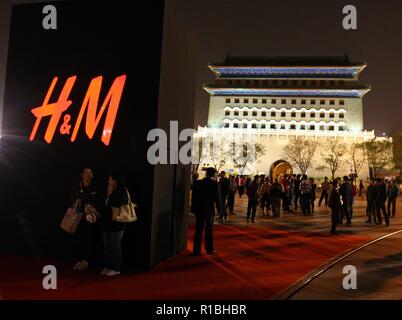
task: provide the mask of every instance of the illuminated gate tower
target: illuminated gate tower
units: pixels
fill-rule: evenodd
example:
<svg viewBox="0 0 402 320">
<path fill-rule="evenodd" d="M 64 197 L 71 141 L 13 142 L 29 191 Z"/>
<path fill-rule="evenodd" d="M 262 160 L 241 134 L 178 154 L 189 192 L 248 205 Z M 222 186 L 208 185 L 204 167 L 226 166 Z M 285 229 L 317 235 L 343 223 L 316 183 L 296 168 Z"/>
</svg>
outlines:
<svg viewBox="0 0 402 320">
<path fill-rule="evenodd" d="M 358 76 L 367 65 L 363 63 L 351 63 L 347 57 L 289 58 L 244 58 L 228 56 L 223 63 L 210 64 L 209 68 L 216 74 L 215 84 L 203 86 L 210 95 L 209 115 L 207 127 L 199 127 L 198 135 L 202 135 L 220 132 L 231 134 L 240 132 L 255 135 L 256 141 L 264 145 L 267 153 L 245 170 L 247 174 L 260 173 L 275 175 L 286 172 L 298 173 L 297 168 L 293 168 L 284 160 L 283 149 L 292 135 L 316 140 L 322 143 L 329 139 L 338 139 L 349 146 L 354 142 L 361 142 L 374 137 L 374 131 L 365 131 L 363 124 L 363 96 L 370 91 L 370 86 L 358 83 Z M 320 154 L 322 150 L 317 149 L 312 164 L 307 172 L 308 175 L 316 177 L 331 176 L 330 170 L 316 170 L 322 163 Z M 337 177 L 350 173 L 350 167 L 345 162 L 336 173 Z M 369 176 L 368 164 L 364 164 L 359 176 L 364 179 Z M 227 163 L 223 169 L 233 169 L 233 164 Z"/>
</svg>

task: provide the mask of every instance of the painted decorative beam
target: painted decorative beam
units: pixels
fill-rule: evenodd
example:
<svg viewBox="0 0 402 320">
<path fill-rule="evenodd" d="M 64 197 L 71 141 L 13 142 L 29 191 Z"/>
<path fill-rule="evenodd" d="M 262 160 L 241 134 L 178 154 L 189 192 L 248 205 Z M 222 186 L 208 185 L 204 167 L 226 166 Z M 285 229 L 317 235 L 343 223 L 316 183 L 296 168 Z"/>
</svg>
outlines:
<svg viewBox="0 0 402 320">
<path fill-rule="evenodd" d="M 210 95 L 217 96 L 273 96 L 277 97 L 288 96 L 297 96 L 320 97 L 333 97 L 360 98 L 362 97 L 371 90 L 369 88 L 365 89 L 292 89 L 288 88 L 284 89 L 251 88 L 233 88 L 211 87 L 205 86 L 204 88 Z"/>
<path fill-rule="evenodd" d="M 366 66 L 365 63 L 364 65 L 331 67 L 329 66 L 321 66 L 317 67 L 307 66 L 289 67 L 257 66 L 219 66 L 209 65 L 209 68 L 215 73 L 218 78 L 294 78 L 335 78 L 356 79 L 360 73 Z"/>
</svg>

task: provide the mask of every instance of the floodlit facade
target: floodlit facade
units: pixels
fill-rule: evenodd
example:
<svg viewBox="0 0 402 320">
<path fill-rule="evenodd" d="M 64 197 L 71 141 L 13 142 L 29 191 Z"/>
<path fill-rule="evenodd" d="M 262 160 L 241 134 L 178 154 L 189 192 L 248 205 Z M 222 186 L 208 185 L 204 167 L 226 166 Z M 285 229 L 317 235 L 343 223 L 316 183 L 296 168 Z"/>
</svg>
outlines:
<svg viewBox="0 0 402 320">
<path fill-rule="evenodd" d="M 355 142 L 361 142 L 375 137 L 374 131 L 364 131 L 363 116 L 363 98 L 370 90 L 370 86 L 360 83 L 357 78 L 367 65 L 363 63 L 352 63 L 347 56 L 341 57 L 295 58 L 241 58 L 228 56 L 223 63 L 213 63 L 208 66 L 216 77 L 215 83 L 203 86 L 210 96 L 209 113 L 207 126 L 198 128 L 197 136 L 221 135 L 226 136 L 241 135 L 252 136 L 252 140 L 265 146 L 265 154 L 246 166 L 244 174 L 264 173 L 273 176 L 285 173 L 299 173 L 298 168 L 290 165 L 283 148 L 294 137 L 316 140 L 319 144 L 307 173 L 310 176 L 316 177 L 331 176 L 330 168 L 323 168 L 322 156 L 326 142 L 331 139 L 335 139 L 349 147 Z M 336 175 L 341 176 L 351 173 L 347 152 Z M 363 179 L 369 177 L 369 169 L 366 162 L 358 175 Z M 228 171 L 239 172 L 230 161 L 221 168 Z M 205 159 L 205 164 L 210 165 L 210 159 Z"/>
</svg>

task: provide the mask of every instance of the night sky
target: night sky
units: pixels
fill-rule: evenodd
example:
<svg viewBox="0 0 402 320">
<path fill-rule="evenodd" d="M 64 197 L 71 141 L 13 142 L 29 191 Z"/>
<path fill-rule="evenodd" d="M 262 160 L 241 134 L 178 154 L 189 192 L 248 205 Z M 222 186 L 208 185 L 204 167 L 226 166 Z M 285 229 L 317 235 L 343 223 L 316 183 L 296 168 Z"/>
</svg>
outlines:
<svg viewBox="0 0 402 320">
<path fill-rule="evenodd" d="M 193 33 L 199 49 L 197 60 L 196 117 L 195 124 L 205 125 L 207 120 L 209 96 L 202 88 L 202 84 L 214 82 L 214 75 L 207 67 L 208 62 L 222 62 L 227 54 L 235 56 L 333 56 L 348 54 L 352 62 L 367 62 L 368 65 L 359 78 L 361 82 L 370 84 L 373 90 L 364 97 L 364 125 L 367 130 L 375 129 L 376 134 L 380 136 L 383 132 L 390 134 L 396 130 L 402 130 L 402 16 L 402 0 L 372 1 L 366 0 L 362 1 L 282 0 L 278 1 L 268 0 L 251 1 L 237 0 L 220 1 L 214 0 L 193 1 L 180 0 L 178 7 L 182 16 L 187 22 Z M 357 30 L 344 30 L 342 26 L 342 7 L 351 3 L 357 7 Z"/>
<path fill-rule="evenodd" d="M 333 0 L 329 1 L 315 0 L 257 0 L 166 0 L 176 3 L 177 11 L 176 16 L 181 17 L 187 24 L 196 47 L 197 83 L 195 88 L 196 100 L 196 112 L 195 125 L 205 125 L 207 121 L 209 96 L 202 88 L 203 84 L 213 82 L 214 78 L 213 74 L 207 67 L 208 62 L 222 62 L 227 54 L 235 56 L 332 56 L 348 54 L 352 62 L 367 62 L 368 66 L 361 75 L 360 81 L 371 85 L 373 90 L 364 97 L 364 123 L 367 130 L 375 129 L 377 135 L 402 130 L 402 82 L 401 78 L 402 64 L 402 0 L 375 1 L 369 0 L 353 1 Z M 342 25 L 342 8 L 350 3 L 357 7 L 357 30 L 343 30 Z M 0 25 L 6 21 L 4 13 L 0 11 Z M 1 44 L 7 35 L 0 32 Z M 0 57 L 4 55 L 5 47 L 1 46 Z M 3 5 L 11 0 L 0 0 Z M 4 71 L 4 66 L 0 66 L 0 72 Z M 0 87 L 4 78 L 0 77 Z"/>
</svg>

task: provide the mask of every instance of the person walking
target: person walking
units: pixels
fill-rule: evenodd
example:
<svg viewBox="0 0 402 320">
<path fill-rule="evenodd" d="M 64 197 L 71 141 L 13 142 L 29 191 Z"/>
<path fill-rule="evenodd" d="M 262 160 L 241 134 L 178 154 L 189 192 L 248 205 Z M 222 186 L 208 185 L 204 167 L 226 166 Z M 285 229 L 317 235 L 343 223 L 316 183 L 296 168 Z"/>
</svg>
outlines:
<svg viewBox="0 0 402 320">
<path fill-rule="evenodd" d="M 321 185 L 321 191 L 320 200 L 319 198 L 318 206 L 321 206 L 322 201 L 325 200 L 324 202 L 325 206 L 328 206 L 328 202 L 329 190 L 330 184 L 328 181 L 328 177 L 324 177 L 324 180 Z"/>
<path fill-rule="evenodd" d="M 385 205 L 387 198 L 387 192 L 385 184 L 381 178 L 377 178 L 376 183 L 374 187 L 374 195 L 375 207 L 377 218 L 377 224 L 382 224 L 382 222 L 381 211 L 382 211 L 386 225 L 389 226 L 389 218 Z"/>
<path fill-rule="evenodd" d="M 338 234 L 336 230 L 338 224 L 340 219 L 340 215 L 342 203 L 341 196 L 339 190 L 338 180 L 334 180 L 331 191 L 329 195 L 328 203 L 328 207 L 331 209 L 331 234 L 335 235 Z"/>
<path fill-rule="evenodd" d="M 253 180 L 248 186 L 246 190 L 246 193 L 248 197 L 247 218 L 247 222 L 249 222 L 251 217 L 251 222 L 254 223 L 255 221 L 256 209 L 258 202 L 259 195 L 258 194 L 258 186 L 259 186 L 258 182 L 259 176 L 255 175 Z"/>
<path fill-rule="evenodd" d="M 214 252 L 213 227 L 215 208 L 220 212 L 220 206 L 218 184 L 213 178 L 215 174 L 215 168 L 207 168 L 205 178 L 196 182 L 193 187 L 191 205 L 191 212 L 195 213 L 196 222 L 193 246 L 193 254 L 196 256 L 201 254 L 202 235 L 205 227 L 205 247 L 207 254 L 213 254 Z"/>
<path fill-rule="evenodd" d="M 398 197 L 399 193 L 399 189 L 397 184 L 395 180 L 392 180 L 387 192 L 388 198 L 388 202 L 387 206 L 388 216 L 393 218 L 394 216 L 395 218 L 396 210 L 396 201 Z"/>
</svg>

